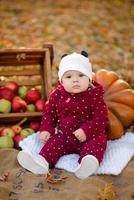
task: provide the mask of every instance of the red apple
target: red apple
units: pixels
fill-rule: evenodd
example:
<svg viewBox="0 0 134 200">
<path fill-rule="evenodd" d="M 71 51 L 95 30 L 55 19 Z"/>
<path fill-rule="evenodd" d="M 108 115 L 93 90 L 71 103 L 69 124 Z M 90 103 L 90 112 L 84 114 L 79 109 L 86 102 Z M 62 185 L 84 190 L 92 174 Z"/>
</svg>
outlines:
<svg viewBox="0 0 134 200">
<path fill-rule="evenodd" d="M 0 99 L 5 99 L 11 101 L 13 100 L 11 99 L 13 99 L 15 95 L 13 91 L 11 89 L 4 87 L 0 89 Z"/>
<path fill-rule="evenodd" d="M 36 101 L 35 106 L 36 110 L 40 112 L 42 112 L 44 110 L 45 104 L 45 100 L 44 99 L 40 99 Z"/>
<path fill-rule="evenodd" d="M 36 121 L 32 121 L 31 123 L 30 121 L 29 128 L 30 128 L 34 130 L 34 131 L 38 131 L 40 127 L 40 123 Z"/>
<path fill-rule="evenodd" d="M 22 135 L 18 134 L 13 137 L 14 145 L 17 149 L 19 146 L 19 142 L 23 140 L 24 138 Z"/>
<path fill-rule="evenodd" d="M 32 88 L 27 92 L 26 97 L 26 101 L 30 103 L 34 103 L 39 99 L 41 98 L 41 94 L 39 90 L 34 88 Z"/>
<path fill-rule="evenodd" d="M 15 133 L 15 134 L 19 134 L 21 132 L 22 128 L 18 125 L 14 125 L 10 128 L 12 128 Z"/>
<path fill-rule="evenodd" d="M 12 108 L 13 112 L 25 112 L 27 107 L 27 103 L 22 99 L 18 96 L 15 96 L 12 101 Z"/>
<path fill-rule="evenodd" d="M 17 92 L 18 88 L 18 84 L 14 81 L 8 81 L 5 85 L 5 87 L 11 89 L 15 94 Z"/>
<path fill-rule="evenodd" d="M 7 135 L 13 138 L 15 136 L 15 132 L 13 131 L 14 130 L 9 127 L 5 127 L 1 132 L 1 136 L 7 136 Z"/>
<path fill-rule="evenodd" d="M 0 137 L 1 135 L 1 134 L 3 130 L 3 129 L 6 127 L 2 126 L 0 128 Z"/>
</svg>

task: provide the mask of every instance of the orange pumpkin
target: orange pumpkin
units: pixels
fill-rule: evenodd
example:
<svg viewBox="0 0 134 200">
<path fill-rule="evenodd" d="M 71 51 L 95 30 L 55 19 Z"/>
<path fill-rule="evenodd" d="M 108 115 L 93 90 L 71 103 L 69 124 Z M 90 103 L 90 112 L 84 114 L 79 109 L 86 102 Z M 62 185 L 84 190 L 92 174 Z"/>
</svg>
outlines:
<svg viewBox="0 0 134 200">
<path fill-rule="evenodd" d="M 125 81 L 119 78 L 119 77 L 115 72 L 102 69 L 100 69 L 93 75 L 93 79 L 102 85 L 104 89 L 104 98 L 106 103 L 108 107 L 109 122 L 108 127 L 108 138 L 111 139 L 115 139 L 119 138 L 123 135 L 126 128 L 131 125 L 134 120 L 134 90 L 130 88 L 130 85 Z"/>
</svg>

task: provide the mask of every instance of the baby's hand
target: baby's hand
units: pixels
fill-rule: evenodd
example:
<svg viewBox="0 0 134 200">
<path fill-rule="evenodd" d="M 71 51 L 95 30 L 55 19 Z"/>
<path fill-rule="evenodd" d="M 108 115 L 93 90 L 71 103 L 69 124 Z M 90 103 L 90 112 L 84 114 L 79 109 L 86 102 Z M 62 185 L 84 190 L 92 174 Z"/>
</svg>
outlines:
<svg viewBox="0 0 134 200">
<path fill-rule="evenodd" d="M 47 131 L 43 131 L 38 135 L 40 136 L 40 140 L 43 142 L 47 142 L 47 141 L 50 137 L 50 133 Z"/>
<path fill-rule="evenodd" d="M 80 128 L 78 129 L 74 132 L 73 133 L 77 139 L 81 142 L 87 141 L 86 140 L 86 135 L 82 129 Z"/>
</svg>

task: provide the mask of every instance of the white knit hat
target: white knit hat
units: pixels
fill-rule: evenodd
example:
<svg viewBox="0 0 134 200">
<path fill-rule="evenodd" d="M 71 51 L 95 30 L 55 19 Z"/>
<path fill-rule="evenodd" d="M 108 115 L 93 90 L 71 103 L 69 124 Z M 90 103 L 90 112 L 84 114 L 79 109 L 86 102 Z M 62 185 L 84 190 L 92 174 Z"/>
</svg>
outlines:
<svg viewBox="0 0 134 200">
<path fill-rule="evenodd" d="M 59 66 L 59 70 L 58 74 L 60 82 L 64 73 L 70 70 L 75 70 L 80 72 L 84 74 L 90 78 L 91 81 L 92 77 L 92 66 L 90 62 L 89 63 L 89 59 L 81 54 L 75 53 L 75 52 L 62 58 L 60 63 Z"/>
</svg>

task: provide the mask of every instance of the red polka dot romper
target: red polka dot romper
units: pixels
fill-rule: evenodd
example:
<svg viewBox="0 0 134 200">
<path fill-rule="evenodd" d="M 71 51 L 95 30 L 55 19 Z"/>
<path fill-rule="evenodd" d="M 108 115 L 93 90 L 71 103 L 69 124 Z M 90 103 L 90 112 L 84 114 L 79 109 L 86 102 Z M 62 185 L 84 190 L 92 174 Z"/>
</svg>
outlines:
<svg viewBox="0 0 134 200">
<path fill-rule="evenodd" d="M 49 99 L 46 104 L 43 114 L 41 124 L 40 131 L 48 131 L 51 135 L 51 136 L 39 153 L 49 162 L 50 166 L 54 166 L 60 157 L 66 154 L 76 153 L 80 154 L 79 163 L 83 157 L 87 155 L 92 155 L 96 157 L 100 163 L 102 159 L 106 148 L 107 141 L 106 128 L 108 121 L 108 116 L 107 107 L 104 101 L 103 96 L 104 92 L 101 85 L 93 81 L 94 88 L 89 88 L 85 91 L 74 95 L 69 94 L 71 93 L 66 92 L 62 85 L 58 82 L 57 88 L 52 92 Z M 74 136 L 73 132 L 79 128 L 83 129 L 85 133 L 87 138 L 85 142 L 81 142 Z"/>
</svg>

